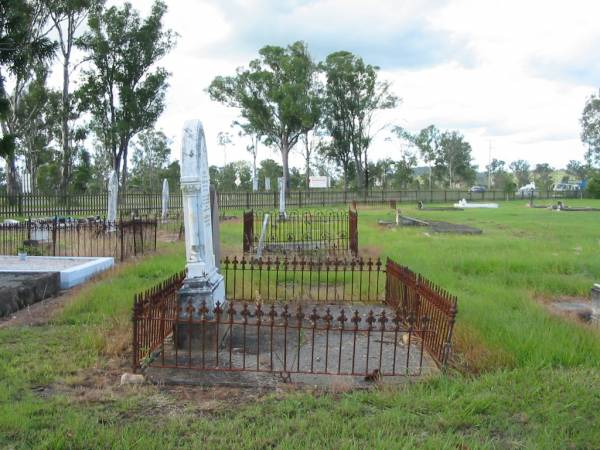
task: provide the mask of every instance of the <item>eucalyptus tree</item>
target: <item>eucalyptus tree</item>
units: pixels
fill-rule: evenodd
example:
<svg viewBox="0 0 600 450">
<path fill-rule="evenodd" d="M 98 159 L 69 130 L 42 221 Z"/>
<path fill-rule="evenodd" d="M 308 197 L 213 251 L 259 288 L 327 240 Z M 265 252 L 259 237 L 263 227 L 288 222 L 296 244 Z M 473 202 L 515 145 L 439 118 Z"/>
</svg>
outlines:
<svg viewBox="0 0 600 450">
<path fill-rule="evenodd" d="M 472 165 L 472 150 L 471 146 L 458 131 L 446 131 L 441 134 L 436 162 L 436 168 L 442 173 L 446 174 L 449 187 L 453 188 L 458 179 L 468 184 L 474 181 L 476 177 L 476 172 Z"/>
<path fill-rule="evenodd" d="M 582 131 L 581 136 L 582 142 L 588 145 L 588 150 L 586 156 L 589 162 L 593 162 L 600 163 L 600 91 L 598 95 L 593 94 L 587 99 L 582 113 L 581 120 Z"/>
<path fill-rule="evenodd" d="M 521 159 L 522 160 L 517 160 L 510 163 L 509 167 L 517 181 L 518 187 L 526 186 L 530 181 L 530 166 L 528 162 Z"/>
<path fill-rule="evenodd" d="M 47 35 L 46 21 L 47 17 L 44 1 L 8 0 L 0 0 L 0 128 L 2 132 L 0 139 L 0 155 L 6 160 L 7 166 L 6 176 L 8 193 L 13 195 L 17 193 L 18 187 L 18 179 L 16 171 L 15 154 L 16 144 L 19 137 L 18 118 L 21 98 L 34 74 L 34 69 L 45 66 L 54 56 L 55 46 Z M 13 87 L 10 95 L 6 90 L 5 85 L 6 77 L 12 77 Z"/>
<path fill-rule="evenodd" d="M 78 93 L 82 107 L 92 115 L 92 129 L 111 157 L 113 169 L 121 174 L 122 186 L 126 188 L 128 169 L 128 148 L 131 140 L 138 132 L 152 128 L 165 107 L 165 95 L 168 84 L 169 73 L 157 64 L 173 47 L 176 35 L 170 30 L 164 30 L 163 19 L 167 9 L 166 3 L 156 0 L 148 17 L 142 19 L 130 3 L 91 11 L 88 18 L 88 30 L 77 40 L 77 44 L 86 51 L 90 64 L 83 72 L 83 81 Z"/>
<path fill-rule="evenodd" d="M 400 99 L 391 92 L 391 83 L 378 80 L 378 67 L 365 63 L 362 58 L 346 51 L 340 51 L 329 54 L 320 66 L 325 74 L 326 80 L 323 107 L 323 123 L 332 139 L 331 148 L 327 153 L 336 158 L 340 165 L 347 165 L 347 155 L 351 154 L 357 171 L 359 188 L 366 187 L 368 180 L 368 149 L 374 136 L 374 119 L 376 112 L 385 109 L 395 108 Z"/>
<path fill-rule="evenodd" d="M 62 153 L 62 174 L 60 190 L 65 195 L 71 178 L 72 165 L 75 154 L 71 139 L 71 123 L 74 113 L 70 90 L 70 79 L 73 68 L 72 63 L 72 53 L 75 45 L 76 33 L 80 30 L 92 8 L 101 8 L 104 2 L 103 0 L 47 0 L 46 4 L 53 28 L 57 34 L 62 67 L 62 83 L 60 116 L 61 124 L 60 142 Z"/>
<path fill-rule="evenodd" d="M 555 170 L 547 163 L 541 163 L 536 165 L 533 172 L 535 184 L 537 189 L 541 191 L 548 191 L 552 190 L 554 182 L 553 175 Z"/>
<path fill-rule="evenodd" d="M 207 89 L 211 99 L 232 107 L 238 108 L 244 121 L 258 134 L 262 137 L 267 145 L 272 145 L 279 149 L 282 159 L 284 183 L 288 188 L 289 170 L 289 153 L 304 133 L 314 127 L 319 117 L 316 66 L 309 53 L 306 44 L 302 42 L 296 42 L 284 48 L 277 46 L 265 46 L 259 50 L 259 57 L 250 62 L 248 68 L 240 68 L 233 76 L 217 76 Z"/>
</svg>

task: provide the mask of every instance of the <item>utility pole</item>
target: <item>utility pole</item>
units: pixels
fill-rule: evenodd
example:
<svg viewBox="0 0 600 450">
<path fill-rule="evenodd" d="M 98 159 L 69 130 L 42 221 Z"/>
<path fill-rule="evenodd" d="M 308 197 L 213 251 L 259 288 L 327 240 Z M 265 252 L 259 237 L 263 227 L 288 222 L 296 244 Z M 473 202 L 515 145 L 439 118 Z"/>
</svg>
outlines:
<svg viewBox="0 0 600 450">
<path fill-rule="evenodd" d="M 491 173 L 491 156 L 492 144 L 490 139 L 489 143 L 488 158 L 488 190 L 491 190 L 491 178 L 492 180 Z"/>
</svg>

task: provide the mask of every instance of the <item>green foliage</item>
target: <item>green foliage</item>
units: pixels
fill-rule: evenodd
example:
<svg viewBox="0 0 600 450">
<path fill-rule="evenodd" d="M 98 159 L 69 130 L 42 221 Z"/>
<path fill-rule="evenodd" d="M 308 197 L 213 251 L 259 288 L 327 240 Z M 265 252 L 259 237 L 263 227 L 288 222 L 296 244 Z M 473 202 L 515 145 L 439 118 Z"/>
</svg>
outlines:
<svg viewBox="0 0 600 450">
<path fill-rule="evenodd" d="M 592 198 L 600 198 L 600 172 L 596 172 L 590 179 L 587 186 L 587 191 Z"/>
<path fill-rule="evenodd" d="M 592 162 L 600 163 L 600 97 L 593 93 L 586 101 L 580 121 L 582 129 L 581 135 L 581 139 L 583 143 L 587 144 L 588 148 L 588 152 L 586 154 L 588 161 Z"/>
<path fill-rule="evenodd" d="M 83 71 L 83 82 L 78 94 L 81 101 L 81 108 L 92 114 L 94 132 L 104 148 L 111 156 L 113 168 L 119 173 L 123 167 L 122 178 L 126 185 L 129 141 L 139 132 L 151 128 L 164 109 L 165 94 L 169 75 L 165 69 L 157 66 L 158 61 L 170 51 L 174 44 L 174 32 L 163 29 L 162 21 L 167 9 L 165 2 L 158 0 L 153 3 L 150 15 L 143 20 L 129 2 L 120 7 L 113 6 L 105 10 L 99 9 L 91 11 L 88 22 L 89 30 L 76 42 L 86 53 L 92 65 Z"/>
<path fill-rule="evenodd" d="M 528 162 L 524 160 L 518 160 L 511 163 L 508 167 L 512 170 L 513 174 L 517 181 L 517 185 L 520 187 L 527 185 L 530 181 L 530 166 Z"/>
<path fill-rule="evenodd" d="M 471 165 L 472 159 L 472 149 L 470 145 L 458 131 L 440 131 L 433 124 L 413 135 L 398 127 L 394 130 L 398 137 L 405 139 L 417 148 L 421 157 L 430 167 L 428 186 L 433 186 L 434 177 L 446 186 L 453 188 L 459 182 L 466 186 L 472 184 L 476 178 L 476 169 Z"/>
<path fill-rule="evenodd" d="M 537 190 L 548 191 L 553 188 L 554 180 L 553 178 L 554 170 L 548 163 L 544 163 L 542 164 L 537 164 L 533 172 L 535 182 Z"/>
<path fill-rule="evenodd" d="M 578 161 L 574 160 L 570 160 L 566 166 L 566 170 L 567 174 L 575 178 L 575 180 L 580 181 L 585 179 L 589 171 L 589 166 Z"/>
<path fill-rule="evenodd" d="M 270 178 L 271 187 L 272 191 L 277 189 L 277 179 L 283 176 L 283 170 L 282 166 L 272 159 L 265 159 L 260 162 L 260 167 L 258 168 L 259 186 L 264 187 L 265 178 Z"/>
<path fill-rule="evenodd" d="M 147 192 L 160 192 L 163 180 L 165 177 L 171 153 L 171 142 L 162 131 L 148 130 L 138 134 L 134 147 L 132 158 L 132 178 L 129 185 L 138 191 Z"/>
<path fill-rule="evenodd" d="M 41 249 L 36 246 L 27 245 L 23 245 L 23 246 L 18 247 L 17 251 L 19 252 L 17 253 L 25 253 L 29 256 L 39 256 L 43 255 Z"/>
<path fill-rule="evenodd" d="M 320 114 L 315 71 L 316 67 L 304 42 L 296 42 L 287 47 L 265 46 L 259 50 L 259 58 L 252 60 L 247 68 L 240 68 L 234 76 L 217 76 L 207 89 L 211 99 L 239 109 L 242 117 L 247 123 L 243 125 L 264 139 L 267 145 L 274 145 L 281 151 L 284 177 L 287 181 L 289 174 L 288 160 L 289 152 L 296 144 L 304 132 L 313 128 L 317 122 Z"/>
<path fill-rule="evenodd" d="M 327 78 L 323 103 L 323 122 L 332 141 L 322 149 L 325 156 L 336 163 L 343 170 L 345 180 L 348 174 L 350 161 L 353 161 L 357 172 L 359 189 L 368 185 L 368 149 L 373 137 L 371 128 L 375 113 L 380 110 L 395 108 L 400 100 L 391 91 L 391 83 L 378 80 L 378 67 L 365 63 L 361 57 L 346 51 L 340 51 L 329 54 L 319 66 Z"/>
</svg>

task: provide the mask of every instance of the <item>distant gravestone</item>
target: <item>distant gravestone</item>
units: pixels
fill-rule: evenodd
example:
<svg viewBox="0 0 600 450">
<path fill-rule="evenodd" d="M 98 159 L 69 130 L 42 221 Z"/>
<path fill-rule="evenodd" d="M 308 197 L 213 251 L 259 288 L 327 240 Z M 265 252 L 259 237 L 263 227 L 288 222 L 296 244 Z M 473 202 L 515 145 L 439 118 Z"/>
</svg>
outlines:
<svg viewBox="0 0 600 450">
<path fill-rule="evenodd" d="M 182 313 L 183 318 L 188 319 L 187 307 L 191 304 L 195 310 L 193 318 L 200 318 L 199 310 L 203 300 L 210 312 L 215 306 L 216 302 L 225 303 L 225 289 L 223 276 L 217 271 L 213 242 L 213 221 L 211 208 L 209 170 L 205 137 L 202 123 L 197 120 L 185 122 L 182 139 L 181 154 L 181 183 L 185 230 L 186 259 L 187 276 L 179 293 L 178 300 Z M 178 338 L 178 345 L 182 345 L 187 335 L 184 328 Z M 208 312 L 207 317 L 213 316 Z"/>
<path fill-rule="evenodd" d="M 269 177 L 265 177 L 265 189 L 266 191 L 270 191 L 271 187 L 271 179 Z"/>
<path fill-rule="evenodd" d="M 210 203 L 211 207 L 212 227 L 212 239 L 215 258 L 215 264 L 218 269 L 220 266 L 221 249 L 220 248 L 220 228 L 219 215 L 218 198 L 216 190 L 214 185 L 210 185 Z"/>
<path fill-rule="evenodd" d="M 260 237 L 257 249 L 256 258 L 261 258 L 264 247 L 264 244 L 266 236 L 268 226 L 269 218 L 269 214 L 265 214 L 264 218 Z"/>
<path fill-rule="evenodd" d="M 169 187 L 168 180 L 164 178 L 163 182 L 162 191 L 162 204 L 161 217 L 163 221 L 166 221 L 168 217 L 169 201 Z"/>
<path fill-rule="evenodd" d="M 115 222 L 117 218 L 118 194 L 119 187 L 118 184 L 118 177 L 116 171 L 113 170 L 109 178 L 108 183 L 108 197 L 107 220 L 109 222 Z"/>
<path fill-rule="evenodd" d="M 279 178 L 279 217 L 282 218 L 286 218 L 285 202 L 285 198 L 286 192 L 284 179 L 283 178 Z"/>
</svg>

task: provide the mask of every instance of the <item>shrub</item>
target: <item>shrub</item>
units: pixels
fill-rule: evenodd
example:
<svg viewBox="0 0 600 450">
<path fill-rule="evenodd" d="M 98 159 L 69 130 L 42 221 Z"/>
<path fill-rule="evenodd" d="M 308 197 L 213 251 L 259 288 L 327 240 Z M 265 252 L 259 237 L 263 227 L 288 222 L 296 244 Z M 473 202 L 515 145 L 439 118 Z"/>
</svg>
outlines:
<svg viewBox="0 0 600 450">
<path fill-rule="evenodd" d="M 595 173 L 590 179 L 588 183 L 587 190 L 589 194 L 592 198 L 600 198 L 600 173 Z"/>
</svg>

